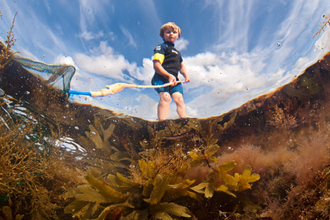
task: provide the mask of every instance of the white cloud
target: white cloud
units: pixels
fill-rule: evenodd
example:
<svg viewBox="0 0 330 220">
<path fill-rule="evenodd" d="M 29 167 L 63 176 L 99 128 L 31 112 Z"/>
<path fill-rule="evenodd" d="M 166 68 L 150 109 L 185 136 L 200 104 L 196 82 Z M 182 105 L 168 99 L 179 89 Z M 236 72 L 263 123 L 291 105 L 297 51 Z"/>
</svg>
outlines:
<svg viewBox="0 0 330 220">
<path fill-rule="evenodd" d="M 154 74 L 153 62 L 151 59 L 145 58 L 144 58 L 142 62 L 142 66 L 137 68 L 132 71 L 130 71 L 130 75 L 136 79 L 142 81 L 144 81 L 145 84 L 150 84 L 152 78 Z"/>
<path fill-rule="evenodd" d="M 259 77 L 253 70 L 253 62 L 255 62 L 255 58 L 250 58 L 245 55 L 231 54 L 227 54 L 224 56 L 219 56 L 213 53 L 203 53 L 197 55 L 193 57 L 189 57 L 185 58 L 185 64 L 193 80 L 200 85 L 216 86 L 224 84 L 227 86 L 231 84 L 235 85 L 239 82 L 243 82 L 247 84 L 252 80 L 256 87 L 259 83 L 250 77 Z M 188 85 L 195 88 L 194 82 Z"/>
<path fill-rule="evenodd" d="M 83 0 L 79 0 L 80 21 L 80 27 L 81 33 L 89 33 L 89 29 L 94 27 L 95 25 L 96 20 L 101 19 L 107 18 L 109 13 L 113 13 L 114 9 L 112 5 L 111 6 L 111 1 L 101 0 L 97 1 Z"/>
<path fill-rule="evenodd" d="M 105 1 L 97 1 L 83 0 L 79 0 L 80 9 L 81 17 L 81 19 L 82 17 L 84 22 L 87 22 L 92 25 L 97 17 L 102 17 L 102 15 L 106 15 L 106 13 L 104 5 Z"/>
<path fill-rule="evenodd" d="M 228 4 L 225 4 L 226 1 L 220 1 L 222 0 L 215 1 L 205 0 L 206 2 L 205 7 L 213 7 L 215 16 L 218 21 L 219 28 L 217 28 L 219 33 L 219 37 L 217 43 L 212 47 L 217 51 L 228 51 L 234 49 L 238 52 L 246 52 L 248 49 L 248 36 L 251 24 L 251 9 L 254 1 L 246 1 L 234 0 L 228 1 Z"/>
<path fill-rule="evenodd" d="M 83 71 L 115 79 L 123 80 L 127 81 L 127 76 L 122 72 L 126 70 L 132 72 L 136 71 L 136 64 L 131 64 L 125 59 L 123 55 L 119 55 L 114 52 L 113 48 L 109 47 L 105 41 L 101 41 L 100 46 L 90 51 L 91 53 L 90 55 L 79 53 L 74 55 L 74 60 L 77 66 Z"/>
<path fill-rule="evenodd" d="M 319 34 L 321 35 L 319 39 L 315 42 L 315 46 L 314 50 L 315 52 L 326 51 L 330 51 L 330 28 L 326 28 L 324 32 L 323 31 Z M 320 36 L 316 36 L 316 38 L 318 37 Z"/>
<path fill-rule="evenodd" d="M 38 60 L 38 58 L 33 54 L 29 51 L 24 48 L 22 48 L 19 46 L 18 45 L 18 50 L 21 52 L 17 55 L 20 56 L 24 57 L 34 60 Z"/>
<path fill-rule="evenodd" d="M 152 23 L 153 25 L 159 27 L 160 29 L 161 24 L 160 17 L 159 19 L 159 14 L 157 13 L 157 9 L 155 6 L 154 0 L 138 0 L 138 2 L 141 6 L 141 9 L 143 9 L 143 16 L 146 17 L 147 17 L 148 21 Z"/>
<path fill-rule="evenodd" d="M 80 33 L 79 36 L 80 37 L 87 41 L 96 39 L 100 39 L 99 38 L 104 36 L 104 35 L 103 31 L 99 31 L 98 33 L 86 32 L 87 31 Z"/>
<path fill-rule="evenodd" d="M 122 26 L 120 26 L 121 29 L 123 33 L 128 39 L 129 43 L 127 43 L 135 48 L 137 48 L 137 45 L 132 35 L 127 29 Z"/>
<path fill-rule="evenodd" d="M 185 95 L 186 97 L 191 98 L 190 93 L 195 94 L 197 90 L 198 96 L 193 98 L 188 104 L 191 108 L 196 109 L 195 114 L 203 115 L 212 113 L 216 114 L 219 112 L 215 112 L 214 108 L 221 108 L 221 103 L 238 93 L 244 94 L 261 87 L 265 84 L 265 77 L 253 71 L 253 67 L 255 60 L 254 58 L 250 58 L 245 55 L 232 54 L 231 56 L 221 56 L 211 53 L 203 53 L 193 57 L 189 57 L 185 58 L 185 64 L 192 79 L 190 83 L 184 85 L 187 91 Z M 208 106 L 207 110 L 204 106 Z"/>
<path fill-rule="evenodd" d="M 181 38 L 178 39 L 175 43 L 176 50 L 177 49 L 180 51 L 185 50 L 189 44 L 189 41 L 181 37 Z"/>
<path fill-rule="evenodd" d="M 141 115 L 147 116 L 146 118 L 150 120 L 156 120 L 157 118 L 157 110 L 158 102 L 146 95 L 140 93 L 140 95 L 136 98 L 134 99 L 140 104 L 134 105 L 128 109 L 130 115 L 138 115 L 143 116 Z"/>
<path fill-rule="evenodd" d="M 65 64 L 75 66 L 75 64 L 73 58 L 70 56 L 65 56 L 61 55 L 57 57 L 56 56 L 54 63 L 57 64 Z"/>
<path fill-rule="evenodd" d="M 37 60 L 41 59 L 45 60 L 46 59 L 50 60 L 49 57 L 56 56 L 56 51 L 65 51 L 66 46 L 62 40 L 62 39 L 58 37 L 58 33 L 48 25 L 46 21 L 42 20 L 33 10 L 28 9 L 23 11 L 24 10 L 14 9 L 18 12 L 15 20 L 14 29 L 14 33 L 16 40 L 15 45 L 19 47 L 20 49 L 25 50 L 25 54 L 28 54 L 26 45 L 30 46 L 29 50 L 33 51 L 34 55 L 28 57 L 33 58 L 33 57 Z M 35 49 L 37 49 L 40 54 L 36 55 Z M 12 14 L 9 9 L 8 14 Z M 10 22 L 12 22 L 13 17 L 11 17 Z M 14 10 L 13 8 L 10 10 Z"/>
<path fill-rule="evenodd" d="M 43 0 L 43 2 L 44 4 L 47 9 L 48 14 L 51 14 L 52 11 L 48 1 L 47 0 Z"/>
</svg>

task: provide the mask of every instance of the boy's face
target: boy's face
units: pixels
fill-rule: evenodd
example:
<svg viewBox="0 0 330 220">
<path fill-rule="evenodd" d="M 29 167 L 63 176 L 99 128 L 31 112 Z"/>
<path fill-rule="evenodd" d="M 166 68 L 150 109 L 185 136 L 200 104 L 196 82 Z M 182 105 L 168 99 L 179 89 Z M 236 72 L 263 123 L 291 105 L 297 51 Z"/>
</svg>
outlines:
<svg viewBox="0 0 330 220">
<path fill-rule="evenodd" d="M 164 33 L 164 41 L 170 42 L 173 43 L 179 38 L 178 30 L 176 29 L 175 29 L 169 28 L 171 29 L 167 29 Z"/>
</svg>

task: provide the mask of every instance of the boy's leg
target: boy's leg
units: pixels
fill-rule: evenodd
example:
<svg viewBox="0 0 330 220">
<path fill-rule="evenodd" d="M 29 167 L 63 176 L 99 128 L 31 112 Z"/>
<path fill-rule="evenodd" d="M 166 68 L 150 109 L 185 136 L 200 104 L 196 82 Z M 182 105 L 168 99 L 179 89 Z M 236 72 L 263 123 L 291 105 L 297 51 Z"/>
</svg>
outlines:
<svg viewBox="0 0 330 220">
<path fill-rule="evenodd" d="M 177 106 L 177 112 L 180 117 L 180 118 L 184 118 L 187 117 L 186 113 L 186 109 L 183 97 L 181 93 L 180 92 L 176 92 L 172 94 L 173 99 L 175 102 Z"/>
<path fill-rule="evenodd" d="M 170 110 L 170 103 L 172 99 L 171 98 L 170 94 L 167 92 L 161 92 L 160 94 L 159 92 L 160 98 L 158 106 L 158 115 L 159 121 L 163 121 L 166 120 L 169 114 Z"/>
</svg>

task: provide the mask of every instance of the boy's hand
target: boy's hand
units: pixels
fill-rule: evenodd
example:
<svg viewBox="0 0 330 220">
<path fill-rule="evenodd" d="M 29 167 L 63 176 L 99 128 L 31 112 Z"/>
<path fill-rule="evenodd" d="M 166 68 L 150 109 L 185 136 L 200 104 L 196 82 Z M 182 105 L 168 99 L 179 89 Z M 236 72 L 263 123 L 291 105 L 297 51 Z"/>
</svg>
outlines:
<svg viewBox="0 0 330 220">
<path fill-rule="evenodd" d="M 185 78 L 184 82 L 186 82 L 186 83 L 191 81 L 189 76 L 188 74 Z"/>
<path fill-rule="evenodd" d="M 177 84 L 176 79 L 173 75 L 170 74 L 168 78 L 169 79 L 169 83 L 173 83 L 174 86 Z"/>
</svg>

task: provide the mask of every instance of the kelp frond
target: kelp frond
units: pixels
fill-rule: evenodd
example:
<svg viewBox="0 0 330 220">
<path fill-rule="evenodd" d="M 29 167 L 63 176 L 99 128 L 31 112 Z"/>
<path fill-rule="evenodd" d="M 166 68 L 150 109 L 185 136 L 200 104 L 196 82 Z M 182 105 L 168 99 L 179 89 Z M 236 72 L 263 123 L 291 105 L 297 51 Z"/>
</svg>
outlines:
<svg viewBox="0 0 330 220">
<path fill-rule="evenodd" d="M 189 153 L 184 153 L 184 145 L 178 143 L 166 147 L 148 148 L 139 153 L 141 159 L 131 164 L 129 170 L 123 170 L 115 174 L 107 173 L 99 173 L 96 169 L 92 168 L 85 176 L 87 183 L 69 191 L 63 195 L 66 198 L 75 198 L 65 209 L 66 213 L 70 213 L 74 217 L 81 219 L 90 218 L 95 218 L 100 220 L 110 218 L 114 218 L 118 215 L 123 219 L 194 219 L 194 214 L 186 207 L 179 202 L 188 198 L 201 203 L 204 195 L 207 199 L 212 198 L 215 192 L 228 194 L 235 198 L 237 196 L 232 192 L 240 192 L 251 188 L 250 183 L 257 181 L 260 178 L 258 174 L 251 174 L 251 167 L 247 166 L 242 175 L 237 173 L 233 176 L 227 173 L 236 166 L 236 162 L 232 161 L 216 166 L 217 159 L 214 155 L 219 149 L 216 138 L 203 142 L 210 144 L 205 149 L 201 148 L 193 150 Z M 203 165 L 203 161 L 208 164 L 209 174 L 206 182 L 196 184 L 194 179 L 190 180 L 185 178 L 188 169 L 194 166 Z M 173 124 L 166 130 L 174 135 L 177 130 Z M 155 142 L 155 146 L 161 146 Z"/>
</svg>

